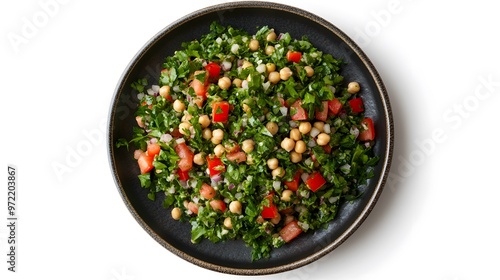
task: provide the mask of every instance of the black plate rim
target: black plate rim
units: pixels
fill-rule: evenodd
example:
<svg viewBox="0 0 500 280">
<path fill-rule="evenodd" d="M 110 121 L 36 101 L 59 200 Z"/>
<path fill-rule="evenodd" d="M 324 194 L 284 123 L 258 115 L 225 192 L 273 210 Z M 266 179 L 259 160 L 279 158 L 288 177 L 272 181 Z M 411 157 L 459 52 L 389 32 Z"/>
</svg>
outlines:
<svg viewBox="0 0 500 280">
<path fill-rule="evenodd" d="M 183 259 L 194 264 L 207 269 L 224 273 L 240 275 L 264 275 L 284 272 L 301 267 L 317 260 L 330 252 L 339 246 L 353 234 L 361 225 L 372 211 L 382 192 L 388 177 L 393 155 L 394 137 L 394 126 L 388 93 L 379 74 L 370 60 L 357 44 L 341 30 L 326 20 L 305 10 L 279 3 L 255 1 L 239 1 L 213 5 L 200 9 L 180 18 L 164 28 L 151 38 L 137 53 L 132 59 L 121 76 L 113 94 L 109 112 L 107 128 L 107 141 L 109 164 L 116 186 L 123 201 L 134 218 L 145 231 L 156 241 L 171 252 Z M 126 194 L 123 185 L 118 176 L 114 161 L 113 139 L 112 134 L 116 110 L 120 93 L 126 85 L 124 84 L 134 67 L 155 43 L 170 32 L 193 19 L 210 13 L 233 9 L 235 8 L 260 8 L 280 10 L 298 15 L 321 25 L 337 36 L 356 54 L 366 67 L 375 83 L 383 106 L 384 115 L 382 120 L 386 122 L 385 138 L 387 147 L 380 163 L 382 165 L 381 172 L 372 195 L 358 217 L 339 237 L 319 251 L 295 262 L 268 268 L 250 269 L 229 267 L 208 262 L 201 260 L 178 249 L 161 238 L 141 217 L 134 208 Z"/>
</svg>

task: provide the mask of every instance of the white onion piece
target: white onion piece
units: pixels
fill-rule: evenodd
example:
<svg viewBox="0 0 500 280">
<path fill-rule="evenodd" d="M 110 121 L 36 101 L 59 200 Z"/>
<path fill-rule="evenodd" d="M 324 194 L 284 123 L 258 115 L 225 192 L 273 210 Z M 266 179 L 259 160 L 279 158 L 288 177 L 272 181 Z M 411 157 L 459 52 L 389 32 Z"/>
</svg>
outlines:
<svg viewBox="0 0 500 280">
<path fill-rule="evenodd" d="M 152 85 L 151 89 L 156 93 L 158 93 L 160 89 L 161 88 L 157 85 Z"/>
<path fill-rule="evenodd" d="M 307 173 L 302 173 L 301 176 L 302 181 L 305 182 L 306 182 L 310 175 Z"/>
<path fill-rule="evenodd" d="M 330 203 L 334 203 L 340 198 L 337 196 L 333 197 L 329 197 L 328 200 Z"/>
<path fill-rule="evenodd" d="M 310 132 L 310 136 L 314 138 L 320 134 L 320 130 L 319 130 L 315 127 L 313 127 Z"/>
<path fill-rule="evenodd" d="M 259 73 L 264 73 L 266 70 L 266 65 L 264 64 L 259 64 L 256 69 Z"/>
<path fill-rule="evenodd" d="M 160 137 L 160 141 L 167 143 L 171 141 L 174 138 L 169 134 L 164 134 Z"/>
<path fill-rule="evenodd" d="M 216 41 L 216 43 L 220 45 L 222 42 L 222 38 L 218 37 L 215 41 Z"/>
<path fill-rule="evenodd" d="M 353 127 L 350 129 L 350 133 L 356 137 L 357 138 L 359 134 L 359 129 L 355 127 Z"/>
<path fill-rule="evenodd" d="M 281 188 L 281 181 L 274 181 L 273 184 L 273 188 L 277 191 L 279 191 Z"/>
<path fill-rule="evenodd" d="M 147 94 L 150 95 L 154 95 L 154 91 L 151 89 L 147 89 Z"/>
<path fill-rule="evenodd" d="M 315 140 L 313 139 L 312 139 L 308 141 L 307 146 L 313 148 L 311 147 L 315 147 L 317 144 Z"/>
<path fill-rule="evenodd" d="M 185 142 L 184 138 L 179 138 L 177 139 L 176 140 L 177 145 L 178 144 L 185 143 Z"/>
<path fill-rule="evenodd" d="M 141 92 L 142 93 L 138 93 L 137 96 L 137 98 L 140 100 L 142 100 L 145 94 Z"/>
<path fill-rule="evenodd" d="M 242 83 L 242 85 L 241 85 L 243 89 L 247 89 L 250 87 L 248 85 L 248 81 L 247 80 L 243 80 Z"/>
<path fill-rule="evenodd" d="M 324 124 L 324 126 L 323 131 L 328 134 L 332 132 L 331 131 L 330 124 Z"/>
<path fill-rule="evenodd" d="M 298 127 L 298 123 L 295 121 L 291 120 L 290 122 L 289 120 L 289 124 L 291 128 L 297 128 Z"/>
<path fill-rule="evenodd" d="M 231 51 L 233 54 L 237 54 L 238 53 L 239 45 L 237 44 L 233 44 L 231 47 Z"/>
<path fill-rule="evenodd" d="M 283 106 L 284 107 L 280 107 L 280 111 L 283 116 L 287 116 L 288 110 L 288 108 Z"/>
<path fill-rule="evenodd" d="M 233 64 L 229 61 L 224 61 L 223 63 L 222 61 L 221 67 L 223 71 L 229 71 L 231 69 L 232 65 Z"/>
</svg>

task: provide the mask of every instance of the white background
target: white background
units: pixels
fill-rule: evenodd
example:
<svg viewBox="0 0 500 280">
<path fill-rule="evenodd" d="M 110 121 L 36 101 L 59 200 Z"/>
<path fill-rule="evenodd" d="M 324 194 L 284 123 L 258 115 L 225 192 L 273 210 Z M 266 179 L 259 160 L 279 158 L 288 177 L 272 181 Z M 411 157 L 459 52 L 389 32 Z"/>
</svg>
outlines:
<svg viewBox="0 0 500 280">
<path fill-rule="evenodd" d="M 0 279 L 94 279 L 117 280 L 142 279 L 172 279 L 175 272 L 185 279 L 249 279 L 209 271 L 182 260 L 159 245 L 137 224 L 123 204 L 110 173 L 105 142 L 105 124 L 111 99 L 116 83 L 129 61 L 148 39 L 173 21 L 200 8 L 228 1 L 156 1 L 152 0 L 126 1 L 27 0 L 23 1 L 2 1 L 0 5 L 0 35 L 1 119 L 3 123 L 1 135 L 0 192 Z M 498 109 L 500 90 L 500 42 L 497 37 L 500 19 L 495 1 L 413 1 L 407 0 L 325 1 L 303 1 L 290 0 L 281 2 L 307 10 L 329 20 L 358 42 L 378 69 L 387 87 L 393 108 L 396 134 L 393 166 L 389 183 L 375 209 L 359 230 L 340 247 L 311 265 L 285 273 L 257 278 L 262 279 L 433 279 L 441 280 L 500 279 L 500 220 L 499 147 Z M 18 169 L 18 273 L 7 272 L 7 164 L 15 164 Z M 64 171 L 56 172 L 53 166 L 65 166 Z M 75 155 L 78 148 L 85 153 Z M 42 4 L 51 2 L 50 9 Z"/>
</svg>

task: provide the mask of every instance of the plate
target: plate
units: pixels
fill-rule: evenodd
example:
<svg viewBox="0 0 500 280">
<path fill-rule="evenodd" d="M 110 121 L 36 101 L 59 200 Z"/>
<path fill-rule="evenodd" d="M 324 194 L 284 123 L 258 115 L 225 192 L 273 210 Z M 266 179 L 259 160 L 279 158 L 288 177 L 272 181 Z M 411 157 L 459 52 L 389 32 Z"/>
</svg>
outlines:
<svg viewBox="0 0 500 280">
<path fill-rule="evenodd" d="M 224 273 L 244 275 L 261 275 L 281 272 L 297 268 L 310 263 L 331 252 L 351 236 L 371 212 L 381 194 L 388 175 L 393 149 L 393 124 L 389 98 L 380 76 L 366 55 L 348 36 L 331 23 L 309 12 L 293 7 L 280 4 L 263 2 L 233 2 L 208 7 L 194 12 L 176 21 L 162 30 L 145 44 L 128 65 L 118 83 L 111 102 L 108 127 L 108 150 L 110 166 L 118 191 L 131 214 L 150 236 L 167 249 L 181 258 L 199 266 Z M 291 243 L 273 250 L 270 258 L 251 262 L 251 249 L 240 240 L 230 241 L 214 244 L 207 240 L 193 245 L 190 240 L 190 223 L 174 221 L 162 206 L 161 200 L 152 203 L 147 197 L 147 191 L 141 188 L 137 177 L 139 170 L 133 156 L 133 151 L 115 147 L 116 140 L 122 138 L 131 139 L 133 126 L 136 125 L 134 114 L 137 102 L 136 97 L 130 86 L 131 83 L 145 77 L 152 83 L 156 83 L 165 57 L 171 55 L 181 47 L 181 43 L 199 38 L 209 32 L 209 25 L 214 21 L 246 30 L 251 34 L 255 34 L 257 26 L 269 26 L 280 32 L 289 32 L 293 38 L 299 38 L 305 35 L 319 49 L 343 60 L 347 63 L 341 72 L 346 81 L 357 80 L 362 86 L 361 96 L 364 100 L 366 115 L 374 119 L 377 133 L 375 141 L 374 152 L 381 159 L 375 170 L 375 177 L 369 180 L 364 190 L 363 196 L 353 203 L 344 204 L 340 209 L 337 217 L 325 229 L 301 235 Z"/>
</svg>

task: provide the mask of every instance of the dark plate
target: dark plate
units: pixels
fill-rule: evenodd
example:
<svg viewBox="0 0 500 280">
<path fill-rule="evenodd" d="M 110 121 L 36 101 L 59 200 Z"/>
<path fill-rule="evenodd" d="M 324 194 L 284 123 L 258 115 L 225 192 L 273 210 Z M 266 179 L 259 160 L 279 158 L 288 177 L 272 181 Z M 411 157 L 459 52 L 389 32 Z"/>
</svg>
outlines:
<svg viewBox="0 0 500 280">
<path fill-rule="evenodd" d="M 275 273 L 297 268 L 316 260 L 339 246 L 358 228 L 371 211 L 381 193 L 388 174 L 393 148 L 393 127 L 388 95 L 378 74 L 371 62 L 357 45 L 335 26 L 321 18 L 308 12 L 292 7 L 274 3 L 258 2 L 234 2 L 209 7 L 195 12 L 184 17 L 163 29 L 147 43 L 130 62 L 119 82 L 112 100 L 109 117 L 108 146 L 111 169 L 118 189 L 126 205 L 139 224 L 160 244 L 183 259 L 205 268 L 226 273 L 250 275 Z M 342 72 L 346 81 L 357 80 L 362 86 L 361 95 L 365 101 L 366 115 L 372 117 L 376 124 L 376 144 L 373 150 L 381 159 L 375 170 L 375 177 L 368 182 L 362 197 L 353 203 L 345 204 L 340 210 L 336 219 L 329 224 L 328 228 L 311 233 L 303 234 L 291 243 L 273 251 L 270 258 L 252 262 L 250 249 L 241 240 L 214 244 L 209 241 L 204 241 L 199 244 L 192 244 L 190 240 L 190 224 L 172 220 L 168 211 L 163 208 L 159 199 L 154 203 L 147 198 L 147 192 L 141 188 L 137 176 L 139 172 L 132 150 L 128 151 L 124 148 L 115 148 L 115 142 L 120 138 L 130 139 L 132 135 L 132 127 L 136 124 L 134 114 L 137 99 L 131 89 L 130 84 L 140 78 L 148 77 L 150 84 L 157 83 L 163 59 L 181 47 L 181 43 L 198 38 L 209 31 L 209 24 L 215 20 L 223 24 L 245 29 L 252 35 L 257 31 L 256 27 L 267 25 L 280 32 L 289 32 L 295 39 L 305 35 L 321 50 L 347 62 Z"/>
</svg>

